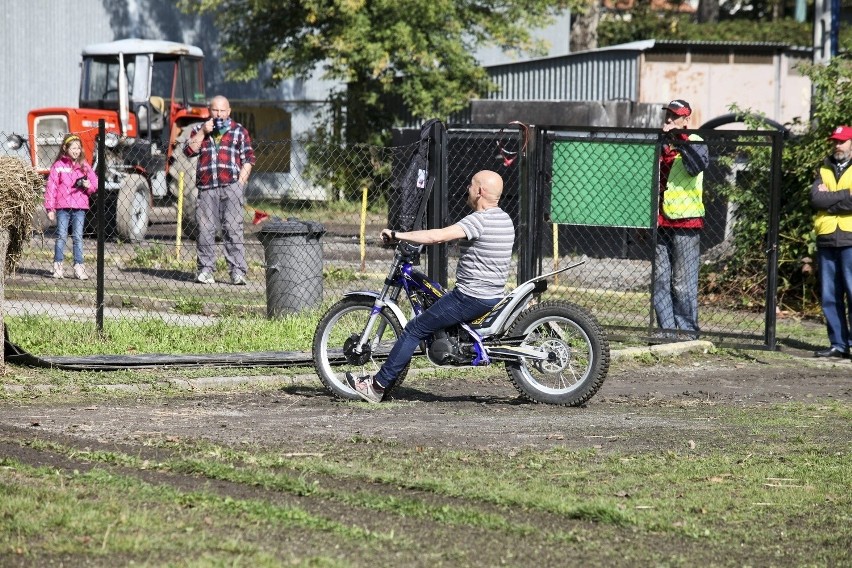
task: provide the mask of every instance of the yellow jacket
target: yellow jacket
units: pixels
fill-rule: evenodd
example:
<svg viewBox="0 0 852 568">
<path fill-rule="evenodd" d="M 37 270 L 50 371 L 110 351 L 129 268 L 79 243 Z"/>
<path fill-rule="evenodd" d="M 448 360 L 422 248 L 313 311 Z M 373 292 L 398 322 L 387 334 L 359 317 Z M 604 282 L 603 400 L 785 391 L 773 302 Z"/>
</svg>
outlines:
<svg viewBox="0 0 852 568">
<path fill-rule="evenodd" d="M 838 228 L 842 231 L 852 233 L 852 212 L 846 212 L 830 213 L 824 210 L 820 210 L 816 213 L 815 220 L 815 231 L 817 235 L 828 235 L 834 233 Z M 847 168 L 841 175 L 838 180 L 835 176 L 834 170 L 830 167 L 823 165 L 819 171 L 820 178 L 830 192 L 834 192 L 844 190 L 852 190 L 852 167 Z"/>
</svg>

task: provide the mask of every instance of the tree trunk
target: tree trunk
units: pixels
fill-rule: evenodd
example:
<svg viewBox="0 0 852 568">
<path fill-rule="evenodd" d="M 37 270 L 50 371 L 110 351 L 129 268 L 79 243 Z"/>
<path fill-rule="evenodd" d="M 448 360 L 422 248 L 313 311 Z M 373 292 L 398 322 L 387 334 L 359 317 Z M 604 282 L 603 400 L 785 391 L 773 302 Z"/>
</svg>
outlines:
<svg viewBox="0 0 852 568">
<path fill-rule="evenodd" d="M 715 23 L 719 21 L 719 0 L 699 0 L 699 3 L 697 11 L 697 23 Z"/>
<path fill-rule="evenodd" d="M 597 49 L 598 45 L 598 25 L 600 18 L 600 4 L 599 0 L 592 0 L 587 6 L 584 13 L 578 13 L 572 19 L 570 30 L 569 50 L 571 53 L 588 50 Z"/>
</svg>

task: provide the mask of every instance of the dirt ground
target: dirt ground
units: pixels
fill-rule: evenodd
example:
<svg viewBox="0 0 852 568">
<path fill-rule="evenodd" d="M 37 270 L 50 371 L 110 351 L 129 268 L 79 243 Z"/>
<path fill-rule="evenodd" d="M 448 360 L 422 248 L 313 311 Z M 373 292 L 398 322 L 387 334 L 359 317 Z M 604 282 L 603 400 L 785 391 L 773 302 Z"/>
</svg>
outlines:
<svg viewBox="0 0 852 568">
<path fill-rule="evenodd" d="M 377 407 L 334 400 L 323 390 L 319 381 L 294 380 L 279 388 L 231 392 L 211 391 L 150 399 L 144 395 L 73 403 L 45 403 L 17 399 L 0 404 L 0 454 L 33 465 L 85 469 L 87 464 L 17 443 L 10 440 L 51 440 L 82 448 L 120 448 L 127 453 L 144 456 L 154 450 L 144 442 L 153 439 L 202 439 L 233 447 L 263 447 L 282 452 L 305 452 L 322 445 L 349 440 L 354 436 L 376 436 L 409 447 L 513 449 L 554 447 L 664 451 L 693 441 L 699 445 L 722 437 L 737 439 L 730 425 L 665 411 L 672 408 L 769 405 L 794 402 L 852 401 L 852 361 L 825 362 L 754 352 L 744 356 L 692 355 L 650 364 L 631 361 L 617 361 L 601 391 L 583 408 L 566 408 L 532 404 L 521 400 L 499 367 L 482 378 L 454 378 L 447 372 L 436 380 L 427 370 L 411 375 L 397 393 L 395 402 Z M 540 543 L 533 538 L 513 545 L 515 553 L 522 554 L 528 546 L 538 565 L 561 565 L 558 556 L 541 555 Z M 184 488 L 209 487 L 208 479 L 175 473 L 157 481 Z M 701 549 L 701 542 L 671 542 L 694 560 L 715 552 Z M 432 565 L 423 558 L 402 556 L 400 565 Z M 244 495 L 249 489 L 218 484 L 217 491 Z M 480 539 L 457 527 L 450 540 Z M 430 524 L 408 520 L 414 531 L 436 530 Z M 461 562 L 468 565 L 494 565 L 487 554 L 478 560 Z M 605 557 L 597 557 L 585 565 L 613 565 Z M 848 448 L 850 431 L 834 433 Z M 335 514 L 328 504 L 315 505 L 326 514 Z M 267 498 L 260 488 L 252 498 Z M 611 554 L 624 554 L 624 549 L 613 547 Z M 729 560 L 737 563 L 747 559 L 736 555 Z M 84 564 L 68 558 L 64 565 Z M 353 511 L 340 511 L 341 519 Z M 303 499 L 299 506 L 311 508 Z M 371 523 L 362 516 L 358 522 Z"/>
<path fill-rule="evenodd" d="M 296 447 L 307 442 L 349 438 L 355 433 L 381 432 L 382 438 L 392 438 L 408 445 L 433 445 L 486 448 L 515 446 L 586 445 L 598 436 L 641 439 L 643 428 L 670 428 L 681 432 L 685 424 L 657 424 L 642 416 L 644 407 L 697 404 L 746 406 L 796 401 L 852 400 L 852 361 L 829 362 L 752 352 L 744 358 L 715 358 L 711 355 L 679 358 L 653 365 L 630 362 L 615 363 L 599 393 L 584 408 L 567 408 L 532 404 L 520 399 L 500 368 L 481 379 L 451 377 L 429 380 L 430 369 L 411 374 L 396 394 L 395 403 L 372 409 L 330 398 L 318 380 L 295 379 L 281 390 L 236 393 L 208 392 L 146 402 L 144 397 L 89 405 L 3 404 L 0 408 L 0 425 L 46 434 L 66 434 L 83 439 L 125 443 L 141 437 L 160 436 L 203 438 L 219 444 Z M 561 431 L 569 435 L 564 437 L 550 436 Z"/>
</svg>

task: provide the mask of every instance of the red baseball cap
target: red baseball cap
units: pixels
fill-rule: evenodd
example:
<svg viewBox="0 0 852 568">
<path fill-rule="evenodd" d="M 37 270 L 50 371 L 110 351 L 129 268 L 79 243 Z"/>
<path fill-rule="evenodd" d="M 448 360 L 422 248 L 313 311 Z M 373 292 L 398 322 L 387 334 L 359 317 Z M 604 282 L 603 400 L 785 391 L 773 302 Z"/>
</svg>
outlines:
<svg viewBox="0 0 852 568">
<path fill-rule="evenodd" d="M 681 116 L 690 116 L 692 112 L 691 106 L 687 101 L 679 99 L 671 101 L 668 105 L 661 107 L 664 109 L 672 112 L 676 115 Z"/>
<path fill-rule="evenodd" d="M 836 128 L 829 137 L 830 140 L 834 140 L 844 142 L 852 139 L 852 127 L 843 125 Z"/>
</svg>

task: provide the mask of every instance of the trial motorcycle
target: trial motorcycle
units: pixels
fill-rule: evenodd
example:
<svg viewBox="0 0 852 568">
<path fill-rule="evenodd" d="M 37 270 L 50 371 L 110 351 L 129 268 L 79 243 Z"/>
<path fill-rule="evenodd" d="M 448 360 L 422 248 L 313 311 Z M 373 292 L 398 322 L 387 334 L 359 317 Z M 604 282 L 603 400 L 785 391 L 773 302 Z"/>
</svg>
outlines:
<svg viewBox="0 0 852 568">
<path fill-rule="evenodd" d="M 608 371 L 610 356 L 607 334 L 593 316 L 580 306 L 564 301 L 538 301 L 537 297 L 547 289 L 548 278 L 581 265 L 581 261 L 561 269 L 532 278 L 518 286 L 487 313 L 473 321 L 452 326 L 440 331 L 421 343 L 420 349 L 434 365 L 445 367 L 481 366 L 503 362 L 510 381 L 524 398 L 537 403 L 576 406 L 586 403 L 602 386 Z M 423 246 L 398 241 L 393 261 L 381 291 L 351 291 L 330 307 L 318 323 L 313 339 L 312 352 L 315 368 L 324 386 L 334 395 L 343 399 L 360 400 L 359 395 L 347 384 L 346 371 L 358 376 L 372 375 L 377 372 L 408 321 L 399 301 L 405 296 L 415 316 L 426 310 L 445 293 L 444 289 L 416 268 Z M 410 367 L 410 361 L 386 391 L 385 400 L 403 382 Z"/>
</svg>

